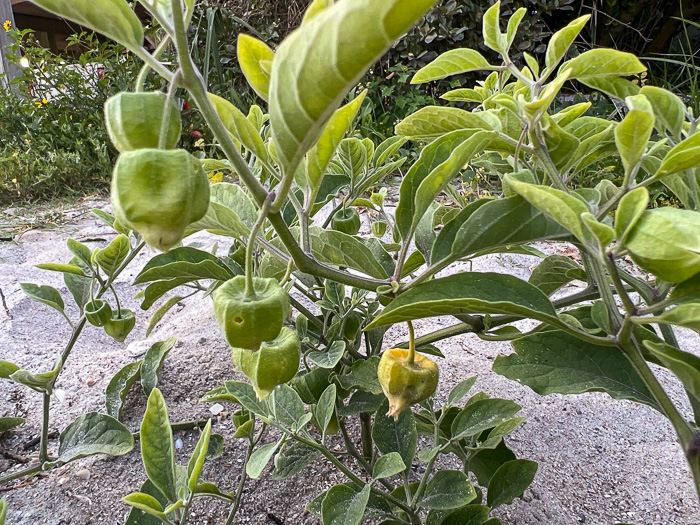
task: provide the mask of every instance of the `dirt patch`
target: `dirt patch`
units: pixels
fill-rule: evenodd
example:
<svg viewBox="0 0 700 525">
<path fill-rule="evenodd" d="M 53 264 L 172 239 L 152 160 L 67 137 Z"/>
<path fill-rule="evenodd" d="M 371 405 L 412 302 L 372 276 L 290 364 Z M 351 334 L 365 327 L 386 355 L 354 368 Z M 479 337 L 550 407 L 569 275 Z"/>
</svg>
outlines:
<svg viewBox="0 0 700 525">
<path fill-rule="evenodd" d="M 527 388 L 490 372 L 495 356 L 512 352 L 509 344 L 484 342 L 468 334 L 438 344 L 447 358 L 439 361 L 442 378 L 438 394 L 441 398 L 459 381 L 478 373 L 476 389 L 521 403 L 526 421 L 507 441 L 518 456 L 539 461 L 538 477 L 522 499 L 496 513 L 509 525 L 546 524 L 551 525 L 629 523 L 641 525 L 700 525 L 700 513 L 689 473 L 669 422 L 653 409 L 630 402 L 613 400 L 604 394 L 540 397 Z M 173 310 L 147 341 L 143 341 L 150 314 L 140 312 L 131 281 L 151 255 L 143 252 L 117 282 L 126 306 L 137 311 L 137 327 L 124 344 L 119 344 L 92 326 L 78 342 L 58 382 L 59 398 L 52 405 L 52 431 L 59 431 L 81 413 L 104 410 L 104 391 L 112 375 L 126 364 L 137 359 L 151 343 L 175 335 L 179 341 L 166 360 L 158 380 L 174 422 L 212 417 L 208 405 L 197 402 L 202 395 L 228 379 L 241 377 L 234 371 L 227 345 L 215 324 L 210 299 L 194 298 Z M 53 285 L 69 298 L 61 274 L 35 270 L 34 265 L 43 262 L 66 262 L 71 256 L 64 244 L 70 235 L 96 247 L 112 237 L 108 229 L 87 215 L 76 215 L 70 223 L 50 230 L 33 230 L 24 234 L 18 243 L 0 243 L 0 286 L 7 304 L 7 312 L 0 303 L 0 356 L 32 371 L 46 370 L 69 336 L 71 330 L 58 314 L 24 296 L 18 283 L 29 282 Z M 123 458 L 87 458 L 23 483 L 13 482 L 15 489 L 2 493 L 9 499 L 8 524 L 122 524 L 129 510 L 120 497 L 137 490 L 145 479 L 138 448 Z M 305 504 L 322 491 L 343 480 L 326 462 L 319 460 L 298 476 L 286 481 L 271 480 L 269 473 L 248 483 L 237 523 L 304 524 L 319 523 L 304 510 Z M 40 395 L 4 380 L 0 385 L 0 415 L 27 417 L 25 425 L 0 437 L 0 450 L 29 457 L 37 449 L 23 446 L 39 433 Z M 236 487 L 245 451 L 244 443 L 233 439 L 230 418 L 216 416 L 213 430 L 226 438 L 223 457 L 207 464 L 203 476 L 228 492 Z M 531 256 L 485 256 L 474 263 L 474 270 L 509 273 L 525 279 L 538 260 Z M 223 524 L 227 508 L 210 500 L 198 500 L 190 524 Z M 145 398 L 135 385 L 124 410 L 126 426 L 136 431 L 145 408 Z M 176 458 L 184 464 L 198 439 L 198 431 L 180 431 L 175 436 L 183 441 Z M 657 371 L 672 395 L 688 411 L 683 391 L 670 374 Z M 416 322 L 417 336 L 454 322 L 447 317 Z M 690 332 L 678 331 L 683 349 L 700 353 L 698 337 Z M 386 347 L 407 337 L 403 327 L 394 327 L 387 335 Z M 16 461 L 0 457 L 0 473 L 17 467 Z M 211 245 L 214 239 L 200 234 L 196 240 Z M 543 246 L 539 249 L 564 250 L 563 246 Z M 68 307 L 68 315 L 76 315 L 75 307 Z M 454 466 L 447 457 L 441 464 Z M 49 445 L 55 452 L 57 439 Z"/>
</svg>

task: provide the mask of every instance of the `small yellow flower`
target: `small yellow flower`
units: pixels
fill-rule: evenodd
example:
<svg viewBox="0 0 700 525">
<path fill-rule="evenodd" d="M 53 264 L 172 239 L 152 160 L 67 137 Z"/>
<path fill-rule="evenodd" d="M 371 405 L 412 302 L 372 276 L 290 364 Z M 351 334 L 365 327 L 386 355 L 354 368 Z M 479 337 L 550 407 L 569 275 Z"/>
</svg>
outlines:
<svg viewBox="0 0 700 525">
<path fill-rule="evenodd" d="M 72 122 L 73 119 L 73 116 L 71 115 L 70 114 L 69 118 Z"/>
<path fill-rule="evenodd" d="M 14 179 L 13 177 L 12 182 L 16 184 L 17 183 L 17 179 L 15 177 Z"/>
<path fill-rule="evenodd" d="M 3 26 L 6 32 L 9 32 L 12 27 L 12 22 L 8 19 L 4 22 Z"/>
<path fill-rule="evenodd" d="M 39 108 L 43 107 L 42 106 L 42 102 L 36 101 L 34 104 Z"/>
<path fill-rule="evenodd" d="M 210 176 L 210 179 L 213 184 L 222 182 L 223 178 L 223 173 L 221 172 L 216 172 Z"/>
<path fill-rule="evenodd" d="M 48 104 L 49 101 L 45 98 L 42 99 L 42 104 Z"/>
</svg>

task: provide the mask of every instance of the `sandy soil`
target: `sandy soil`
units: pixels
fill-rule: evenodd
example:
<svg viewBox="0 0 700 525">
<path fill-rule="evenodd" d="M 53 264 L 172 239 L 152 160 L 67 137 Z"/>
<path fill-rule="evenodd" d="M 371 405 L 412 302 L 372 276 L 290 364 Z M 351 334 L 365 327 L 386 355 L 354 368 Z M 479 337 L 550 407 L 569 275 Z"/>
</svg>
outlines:
<svg viewBox="0 0 700 525">
<path fill-rule="evenodd" d="M 480 376 L 475 388 L 521 403 L 527 422 L 507 440 L 518 456 L 539 461 L 537 480 L 521 499 L 497 513 L 506 525 L 550 524 L 555 525 L 628 523 L 638 525 L 700 525 L 700 513 L 687 468 L 669 423 L 651 408 L 625 401 L 616 401 L 603 394 L 540 397 L 527 388 L 491 372 L 492 361 L 499 354 L 513 351 L 507 343 L 486 343 L 468 334 L 438 344 L 447 358 L 440 361 L 442 379 L 438 395 L 444 396 L 457 382 L 474 374 Z M 153 342 L 175 335 L 179 341 L 164 363 L 159 382 L 174 421 L 211 417 L 208 404 L 197 403 L 202 394 L 235 376 L 227 345 L 215 325 L 210 299 L 193 298 L 169 314 L 147 341 L 143 340 L 150 313 L 139 315 L 136 328 L 125 344 L 117 344 L 99 330 L 90 326 L 75 348 L 57 385 L 62 398 L 53 402 L 51 430 L 61 431 L 72 419 L 85 412 L 104 409 L 104 390 L 113 374 L 140 355 Z M 23 295 L 18 283 L 31 282 L 56 286 L 70 302 L 61 275 L 37 270 L 32 266 L 42 262 L 67 262 L 70 256 L 64 242 L 71 236 L 96 247 L 112 238 L 109 231 L 87 215 L 74 214 L 71 220 L 52 230 L 33 230 L 23 235 L 18 243 L 0 243 L 0 287 L 7 302 L 7 311 L 0 304 L 0 356 L 34 372 L 47 369 L 70 335 L 68 326 L 57 313 Z M 17 481 L 0 488 L 9 503 L 8 525 L 122 524 L 129 508 L 119 499 L 138 488 L 145 479 L 137 446 L 127 457 L 84 459 L 24 483 Z M 317 461 L 303 473 L 287 481 L 273 481 L 267 471 L 260 480 L 249 482 L 237 523 L 308 524 L 319 522 L 304 510 L 305 503 L 341 479 L 324 461 Z M 18 468 L 17 462 L 2 456 L 1 452 L 30 456 L 37 448 L 24 449 L 24 444 L 39 434 L 40 395 L 4 380 L 0 385 L 0 416 L 26 416 L 27 424 L 0 437 L 0 472 Z M 228 492 L 236 486 L 245 446 L 232 438 L 232 424 L 223 414 L 216 418 L 213 430 L 226 438 L 224 456 L 207 464 L 203 476 Z M 538 260 L 524 256 L 486 256 L 475 262 L 474 270 L 506 272 L 526 278 Z M 140 313 L 131 281 L 151 255 L 143 253 L 117 282 L 127 306 Z M 125 410 L 125 424 L 136 430 L 146 405 L 144 395 L 136 386 L 131 392 Z M 203 524 L 223 523 L 226 510 L 220 503 L 199 504 L 190 523 Z M 198 437 L 194 430 L 175 433 L 184 442 L 177 459 L 184 464 Z M 687 412 L 683 391 L 671 376 L 661 372 L 662 381 Z M 416 323 L 418 335 L 453 323 L 450 319 L 437 318 Z M 700 353 L 699 337 L 683 331 L 679 335 L 683 348 Z M 386 345 L 407 337 L 399 326 L 387 333 Z M 560 246 L 541 247 L 549 251 L 564 249 Z M 68 307 L 68 315 L 76 315 L 75 307 Z M 197 240 L 212 243 L 206 234 Z M 50 450 L 57 448 L 57 440 L 51 441 Z"/>
</svg>

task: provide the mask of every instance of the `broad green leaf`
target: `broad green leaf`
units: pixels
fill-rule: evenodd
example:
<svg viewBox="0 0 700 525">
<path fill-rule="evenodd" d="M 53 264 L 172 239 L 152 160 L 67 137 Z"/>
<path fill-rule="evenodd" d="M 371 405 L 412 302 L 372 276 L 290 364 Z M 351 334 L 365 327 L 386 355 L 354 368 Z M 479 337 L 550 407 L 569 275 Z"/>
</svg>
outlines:
<svg viewBox="0 0 700 525">
<path fill-rule="evenodd" d="M 682 383 L 688 393 L 700 402 L 700 358 L 693 354 L 678 349 L 662 342 L 655 342 L 647 340 L 643 343 L 645 347 L 657 357 L 663 364 L 663 365 L 674 373 Z"/>
<path fill-rule="evenodd" d="M 173 296 L 168 299 L 164 304 L 159 307 L 157 311 L 153 314 L 146 331 L 146 337 L 148 337 L 156 326 L 160 322 L 167 312 L 185 298 L 181 296 Z"/>
<path fill-rule="evenodd" d="M 202 471 L 209 446 L 209 443 L 211 435 L 211 419 L 209 419 L 201 435 L 188 463 L 187 472 L 189 477 L 188 482 L 188 488 L 192 493 L 195 490 L 197 483 Z"/>
<path fill-rule="evenodd" d="M 138 284 L 159 280 L 179 278 L 198 279 L 211 279 L 223 281 L 228 280 L 234 276 L 230 269 L 214 255 L 204 251 L 189 247 L 179 247 L 153 257 L 144 267 L 133 283 Z"/>
<path fill-rule="evenodd" d="M 483 36 L 485 45 L 498 53 L 503 55 L 507 53 L 507 37 L 500 31 L 500 1 L 498 1 L 484 13 L 483 20 Z"/>
<path fill-rule="evenodd" d="M 54 288 L 48 285 L 42 286 L 31 283 L 20 283 L 21 288 L 26 295 L 37 301 L 45 304 L 57 310 L 63 314 L 64 312 L 64 302 L 59 292 Z"/>
<path fill-rule="evenodd" d="M 660 167 L 653 177 L 653 180 L 658 180 L 665 176 L 699 166 L 700 166 L 700 131 L 685 139 L 670 150 L 664 159 Z"/>
<path fill-rule="evenodd" d="M 144 40 L 144 32 L 140 21 L 127 2 L 120 0 L 99 0 L 66 2 L 65 0 L 32 0 L 36 5 L 63 18 L 73 21 L 84 27 L 98 32 L 132 50 L 138 50 L 143 48 Z"/>
<path fill-rule="evenodd" d="M 509 419 L 519 412 L 521 408 L 518 404 L 508 400 L 493 398 L 487 398 L 468 403 L 459 413 L 452 422 L 451 429 L 452 440 L 467 437 L 475 436 L 488 429 L 496 426 Z"/>
<path fill-rule="evenodd" d="M 434 4 L 436 0 L 388 0 L 379 3 L 372 0 L 345 0 L 323 10 L 287 37 L 279 47 L 273 62 L 270 85 L 270 118 L 275 146 L 285 176 L 293 176 L 304 155 L 318 139 L 326 123 L 350 90 L 360 79 L 367 69 Z M 356 37 L 363 34 L 362 40 Z"/>
<path fill-rule="evenodd" d="M 412 84 L 419 84 L 441 79 L 449 76 L 456 75 L 472 71 L 485 70 L 493 70 L 497 68 L 490 65 L 486 59 L 477 51 L 472 49 L 463 48 L 461 49 L 454 49 L 442 54 L 432 62 L 419 70 L 414 76 L 411 81 Z"/>
<path fill-rule="evenodd" d="M 414 196 L 413 216 L 410 230 L 414 230 L 427 210 L 444 188 L 467 164 L 473 156 L 489 144 L 497 134 L 496 132 L 479 131 L 466 138 L 463 142 L 455 146 L 449 157 L 442 163 L 430 171 L 428 175 L 419 182 L 420 175 L 414 176 L 412 182 L 414 188 L 417 181 L 419 183 Z M 397 207 L 397 217 L 399 212 Z"/>
<path fill-rule="evenodd" d="M 273 392 L 270 402 L 273 410 L 273 414 L 276 421 L 290 428 L 294 428 L 305 413 L 304 404 L 299 395 L 296 391 L 286 384 L 281 384 Z"/>
<path fill-rule="evenodd" d="M 261 446 L 253 452 L 246 467 L 246 474 L 253 479 L 258 479 L 276 451 L 281 444 L 281 439 L 280 441 L 269 443 Z"/>
<path fill-rule="evenodd" d="M 580 141 L 573 135 L 567 132 L 546 115 L 542 115 L 542 132 L 549 155 L 558 170 L 563 171 L 575 160 L 573 156 L 580 145 Z"/>
<path fill-rule="evenodd" d="M 53 386 L 57 376 L 62 368 L 61 356 L 58 354 L 52 370 L 40 373 L 34 373 L 21 369 L 16 370 L 9 375 L 9 379 L 26 386 L 38 392 L 51 394 L 53 390 Z"/>
<path fill-rule="evenodd" d="M 475 89 L 469 88 L 460 88 L 458 89 L 452 90 L 445 93 L 439 98 L 446 100 L 456 102 L 470 102 L 481 103 L 484 101 L 484 97 L 483 93 Z"/>
<path fill-rule="evenodd" d="M 653 317 L 633 318 L 634 322 L 640 324 L 663 324 L 676 325 L 682 327 L 689 328 L 700 333 L 700 303 L 689 302 L 681 304 L 663 312 Z"/>
<path fill-rule="evenodd" d="M 134 298 L 144 298 L 140 306 L 142 310 L 147 310 L 169 291 L 182 285 L 197 280 L 187 277 L 167 279 L 151 282 L 143 291 L 138 293 Z"/>
<path fill-rule="evenodd" d="M 336 398 L 336 384 L 330 384 L 323 393 L 319 399 L 315 412 L 316 419 L 318 422 L 322 433 L 325 438 L 327 428 L 334 414 Z"/>
<path fill-rule="evenodd" d="M 602 77 L 621 77 L 635 75 L 646 71 L 646 68 L 634 54 L 629 53 L 607 48 L 598 48 L 587 51 L 568 61 L 561 66 L 560 70 L 560 74 L 568 70 L 570 80 L 584 77 L 594 79 Z"/>
<path fill-rule="evenodd" d="M 163 522 L 160 519 L 146 513 L 136 508 L 132 508 L 124 525 L 162 525 Z M 140 493 L 148 494 L 157 500 L 163 508 L 168 505 L 168 501 L 160 491 L 148 478 L 140 488 Z"/>
<path fill-rule="evenodd" d="M 312 19 L 321 12 L 325 9 L 334 4 L 334 0 L 312 0 L 304 15 L 302 24 Z"/>
<path fill-rule="evenodd" d="M 71 253 L 81 260 L 85 266 L 89 267 L 91 265 L 92 257 L 92 252 L 89 247 L 82 243 L 76 240 L 69 238 L 67 242 L 67 246 Z"/>
<path fill-rule="evenodd" d="M 470 470 L 476 477 L 479 484 L 483 487 L 487 487 L 490 480 L 501 465 L 516 458 L 515 454 L 506 446 L 505 441 L 503 441 L 494 449 L 482 449 L 471 456 L 470 465 Z"/>
<path fill-rule="evenodd" d="M 9 379 L 12 374 L 20 369 L 20 367 L 11 362 L 3 360 L 0 360 L 0 379 Z"/>
<path fill-rule="evenodd" d="M 399 453 L 406 467 L 408 469 L 412 465 L 417 449 L 417 433 L 415 417 L 410 409 L 403 410 L 400 414 L 398 420 L 386 415 L 389 409 L 389 402 L 385 401 L 377 411 L 374 424 L 372 430 L 372 438 L 378 450 L 385 455 L 395 452 Z"/>
<path fill-rule="evenodd" d="M 85 277 L 85 273 L 82 268 L 76 265 L 69 264 L 47 263 L 42 263 L 35 266 L 40 269 L 75 275 Z"/>
<path fill-rule="evenodd" d="M 248 231 L 256 221 L 259 214 L 256 206 L 251 198 L 240 185 L 231 183 L 222 183 L 224 182 L 211 185 L 211 201 L 224 206 L 233 211 L 240 220 L 246 227 L 246 236 L 248 235 Z"/>
<path fill-rule="evenodd" d="M 259 159 L 265 163 L 268 159 L 268 153 L 264 143 L 258 131 L 255 127 L 240 110 L 228 101 L 216 95 L 209 93 L 208 97 L 228 132 L 232 135 L 235 140 L 239 142 Z M 239 35 L 239 45 L 242 38 L 247 35 Z"/>
<path fill-rule="evenodd" d="M 148 477 L 161 492 L 172 502 L 177 501 L 176 477 L 174 457 L 173 435 L 165 402 L 160 390 L 155 387 L 150 394 L 140 430 L 141 452 L 145 470 Z"/>
<path fill-rule="evenodd" d="M 448 396 L 447 403 L 448 406 L 453 406 L 460 402 L 462 398 L 466 395 L 476 382 L 477 376 L 473 376 L 469 378 L 462 381 L 455 386 L 450 392 Z"/>
<path fill-rule="evenodd" d="M 132 434 L 124 425 L 109 415 L 94 412 L 90 412 L 80 416 L 67 426 L 59 436 L 59 446 L 57 462 L 64 464 L 80 458 L 96 454 L 105 454 L 113 456 L 120 456 L 128 453 L 133 449 L 134 441 Z"/>
<path fill-rule="evenodd" d="M 602 391 L 617 399 L 630 399 L 657 408 L 657 404 L 643 381 L 622 352 L 614 347 L 604 347 L 585 342 L 558 330 L 554 330 L 528 336 L 517 340 L 512 343 L 516 353 L 506 356 L 497 356 L 492 369 L 497 373 L 528 386 L 542 396 L 553 393 L 568 394 L 576 394 L 594 391 Z"/>
<path fill-rule="evenodd" d="M 237 56 L 241 70 L 249 83 L 254 90 L 263 100 L 268 101 L 269 97 L 271 69 L 274 58 L 274 52 L 263 42 L 249 35 L 240 33 L 238 37 L 237 48 Z"/>
<path fill-rule="evenodd" d="M 638 109 L 632 109 L 616 127 L 614 131 L 616 145 L 620 155 L 626 173 L 630 174 L 640 161 L 647 147 L 654 125 L 654 117 L 651 113 Z"/>
<path fill-rule="evenodd" d="M 338 415 L 344 417 L 364 413 L 373 413 L 377 411 L 385 399 L 384 394 L 375 394 L 368 392 L 358 390 L 352 394 L 347 405 L 338 407 Z"/>
<path fill-rule="evenodd" d="M 376 147 L 373 158 L 373 162 L 375 166 L 381 166 L 393 156 L 407 142 L 408 138 L 397 136 L 392 136 L 381 143 Z"/>
<path fill-rule="evenodd" d="M 507 43 L 506 50 L 509 50 L 513 42 L 517 32 L 517 30 L 523 18 L 527 12 L 527 8 L 521 7 L 514 12 L 511 16 L 508 21 L 506 35 Z"/>
<path fill-rule="evenodd" d="M 579 103 L 568 107 L 551 116 L 551 119 L 560 126 L 564 127 L 573 122 L 586 112 L 591 106 L 591 102 L 586 102 L 584 103 Z"/>
<path fill-rule="evenodd" d="M 143 359 L 140 372 L 141 384 L 146 396 L 150 396 L 151 392 L 155 389 L 158 383 L 158 379 L 157 375 L 161 368 L 165 359 L 176 343 L 176 337 L 171 337 L 164 341 L 154 343 L 147 351 Z"/>
<path fill-rule="evenodd" d="M 187 234 L 202 230 L 206 230 L 212 233 L 222 235 L 231 236 L 241 240 L 247 239 L 250 233 L 249 228 L 241 219 L 235 210 L 226 204 L 216 201 L 216 197 L 213 193 L 212 195 L 206 215 L 198 221 L 189 225 Z M 239 187 L 237 191 L 232 193 L 244 194 Z M 217 184 L 212 186 L 212 190 L 221 185 Z M 229 186 L 238 187 L 233 185 Z"/>
<path fill-rule="evenodd" d="M 502 422 L 492 429 L 482 441 L 477 440 L 474 447 L 469 447 L 476 450 L 489 448 L 490 449 L 495 449 L 501 442 L 504 437 L 514 431 L 525 421 L 525 417 L 517 417 Z"/>
<path fill-rule="evenodd" d="M 454 470 L 439 470 L 433 476 L 428 483 L 424 493 L 418 503 L 419 506 L 423 508 L 441 510 L 450 510 L 459 508 L 466 505 L 476 498 L 477 494 L 473 486 L 463 472 Z"/>
<path fill-rule="evenodd" d="M 133 507 L 158 518 L 163 521 L 167 520 L 167 515 L 163 512 L 163 508 L 156 498 L 150 495 L 138 492 L 130 494 L 122 498 L 122 501 Z"/>
<path fill-rule="evenodd" d="M 128 235 L 120 234 L 105 248 L 96 250 L 93 254 L 93 259 L 104 271 L 108 276 L 112 276 L 129 254 L 131 247 Z"/>
<path fill-rule="evenodd" d="M 442 229 L 432 247 L 431 258 L 432 265 L 442 260 L 443 264 L 480 252 L 498 247 L 560 237 L 570 235 L 562 227 L 520 196 L 509 197 L 509 198 L 493 200 L 481 199 L 470 204 Z"/>
<path fill-rule="evenodd" d="M 539 118 L 545 114 L 565 83 L 568 79 L 569 74 L 565 72 L 558 76 L 551 82 L 547 84 L 538 96 L 529 102 L 521 102 L 522 108 L 531 121 Z M 543 123 L 547 123 L 546 119 Z M 552 121 L 556 124 L 556 121 Z"/>
<path fill-rule="evenodd" d="M 124 401 L 129 390 L 137 378 L 139 377 L 142 361 L 140 360 L 125 366 L 114 375 L 108 384 L 105 395 L 105 402 L 107 413 L 115 419 L 121 419 L 121 415 Z"/>
<path fill-rule="evenodd" d="M 582 267 L 569 257 L 558 255 L 550 255 L 543 260 L 533 271 L 529 279 L 529 283 L 537 287 L 549 296 L 559 289 L 563 286 L 574 280 L 579 280 L 586 281 L 586 274 Z"/>
<path fill-rule="evenodd" d="M 533 461 L 518 459 L 503 464 L 495 473 L 489 482 L 487 494 L 487 503 L 492 508 L 505 504 L 510 504 L 514 499 L 522 496 L 524 492 L 530 485 L 534 479 L 538 469 L 538 464 Z"/>
<path fill-rule="evenodd" d="M 327 492 L 322 504 L 322 519 L 323 525 L 357 525 L 362 521 L 370 495 L 370 485 L 365 485 L 359 493 L 345 485 L 336 485 Z"/>
<path fill-rule="evenodd" d="M 625 100 L 626 97 L 639 94 L 640 89 L 638 85 L 626 79 L 616 76 L 607 76 L 603 77 L 591 76 L 577 78 L 579 82 L 591 88 L 602 92 L 620 100 Z"/>
<path fill-rule="evenodd" d="M 689 279 L 678 284 L 671 292 L 668 298 L 678 303 L 691 302 L 700 303 L 700 273 L 699 273 Z M 0 377 L 3 377 L 2 372 L 2 361 L 0 361 Z"/>
<path fill-rule="evenodd" d="M 584 236 L 587 236 L 593 245 L 598 244 L 601 250 L 604 250 L 612 241 L 615 237 L 615 233 L 612 227 L 597 220 L 594 215 L 588 212 L 583 212 L 580 217 L 583 227 Z"/>
<path fill-rule="evenodd" d="M 373 467 L 372 478 L 375 479 L 380 479 L 390 477 L 402 472 L 407 468 L 398 452 L 389 452 L 391 453 L 379 457 L 376 461 Z"/>
<path fill-rule="evenodd" d="M 549 217 L 571 232 L 579 239 L 585 241 L 580 220 L 580 214 L 590 211 L 582 201 L 570 194 L 554 188 L 524 183 L 506 175 L 505 180 L 517 193 Z"/>
<path fill-rule="evenodd" d="M 313 448 L 302 443 L 299 443 L 277 454 L 274 461 L 275 469 L 272 474 L 272 478 L 278 480 L 286 479 L 299 473 L 311 463 L 320 456 L 320 452 Z"/>
<path fill-rule="evenodd" d="M 377 377 L 377 371 L 380 358 L 375 355 L 366 360 L 359 360 L 354 363 L 349 373 L 337 376 L 339 382 L 341 387 L 347 390 L 353 388 L 357 388 L 373 394 L 382 394 L 382 389 Z"/>
<path fill-rule="evenodd" d="M 365 90 L 351 102 L 334 112 L 318 141 L 308 152 L 306 158 L 306 182 L 310 190 L 309 200 L 314 202 L 324 174 L 339 145 L 351 126 L 365 98 L 367 91 Z"/>
<path fill-rule="evenodd" d="M 571 45 L 585 25 L 589 22 L 590 15 L 585 15 L 576 19 L 560 30 L 553 34 L 547 47 L 545 58 L 545 64 L 548 70 L 553 71 L 566 54 Z"/>
<path fill-rule="evenodd" d="M 633 228 L 649 204 L 649 194 L 646 188 L 642 187 L 631 191 L 623 196 L 615 213 L 615 230 L 616 236 L 620 245 L 624 244 L 627 233 Z"/>
<path fill-rule="evenodd" d="M 364 170 L 367 160 L 367 152 L 361 140 L 354 137 L 343 139 L 338 147 L 337 158 L 345 173 L 350 177 L 351 181 L 356 182 L 359 180 Z"/>
<path fill-rule="evenodd" d="M 387 271 L 377 259 L 370 248 L 360 239 L 335 230 L 325 230 L 319 227 L 311 227 L 310 234 L 312 251 L 320 261 L 329 264 L 351 268 L 375 278 L 384 279 L 388 277 Z"/>
<path fill-rule="evenodd" d="M 491 314 L 504 313 L 536 318 L 553 324 L 559 324 L 554 307 L 544 293 L 536 287 L 515 277 L 503 274 L 465 272 L 416 285 L 400 295 L 395 299 L 368 325 L 367 329 L 409 320 L 442 315 L 455 315 L 472 313 Z"/>
<path fill-rule="evenodd" d="M 245 409 L 258 416 L 265 417 L 270 413 L 266 402 L 259 401 L 253 388 L 250 384 L 236 381 L 226 381 L 225 383 L 226 389 L 241 405 Z"/>
<path fill-rule="evenodd" d="M 640 89 L 640 94 L 645 96 L 652 105 L 657 125 L 669 131 L 674 138 L 680 139 L 686 116 L 686 107 L 682 100 L 675 94 L 665 89 L 654 86 L 645 86 Z"/>
<path fill-rule="evenodd" d="M 73 273 L 64 273 L 63 277 L 64 281 L 76 304 L 82 312 L 85 304 L 89 301 L 90 295 L 90 288 L 92 284 L 92 279 L 89 277 L 83 277 Z M 83 260 L 76 256 L 71 259 L 69 265 L 81 268 L 84 273 L 90 271 L 88 266 L 85 264 Z"/>
<path fill-rule="evenodd" d="M 485 521 L 488 517 L 490 510 L 488 507 L 476 504 L 472 504 L 452 512 L 443 518 L 439 523 L 441 525 L 486 525 L 487 522 Z"/>
<path fill-rule="evenodd" d="M 0 434 L 6 431 L 21 425 L 27 420 L 21 417 L 0 417 Z"/>
<path fill-rule="evenodd" d="M 397 135 L 422 140 L 433 140 L 454 131 L 469 129 L 473 130 L 478 129 L 489 131 L 493 129 L 485 120 L 475 113 L 456 108 L 437 106 L 427 106 L 408 116 L 397 125 L 395 131 Z"/>
</svg>

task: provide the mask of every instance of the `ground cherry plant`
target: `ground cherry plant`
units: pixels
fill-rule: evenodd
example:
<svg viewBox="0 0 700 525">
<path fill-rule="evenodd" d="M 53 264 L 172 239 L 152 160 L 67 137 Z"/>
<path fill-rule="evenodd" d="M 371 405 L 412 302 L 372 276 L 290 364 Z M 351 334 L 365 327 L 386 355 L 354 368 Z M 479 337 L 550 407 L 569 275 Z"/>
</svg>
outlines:
<svg viewBox="0 0 700 525">
<path fill-rule="evenodd" d="M 152 54 L 143 48 L 143 27 L 125 0 L 34 0 L 38 5 L 116 40 L 145 61 L 132 93 L 119 94 L 106 104 L 105 114 L 111 138 L 120 152 L 112 182 L 113 215 L 95 212 L 116 231 L 111 244 L 96 251 L 69 239 L 72 261 L 40 267 L 65 273 L 66 286 L 81 310 L 70 340 L 49 371 L 37 375 L 1 360 L 0 377 L 35 389 L 45 401 L 38 465 L 4 476 L 5 482 L 93 454 L 126 455 L 138 437 L 148 482 L 123 500 L 133 507 L 127 524 L 185 523 L 195 498 L 213 498 L 229 505 L 227 524 L 234 522 L 247 478 L 258 478 L 271 462 L 275 480 L 295 476 L 321 456 L 348 479 L 309 501 L 308 507 L 325 525 L 356 524 L 369 517 L 385 524 L 499 524 L 492 510 L 522 495 L 536 475 L 537 463 L 516 457 L 503 440 L 522 423 L 517 403 L 476 393 L 464 401 L 476 378 L 460 382 L 439 404 L 435 399 L 441 353 L 432 343 L 470 331 L 485 341 L 511 341 L 516 353 L 496 358 L 493 370 L 542 394 L 596 391 L 648 405 L 670 419 L 696 484 L 700 488 L 700 358 L 678 348 L 674 327 L 700 331 L 700 136 L 697 119 L 676 94 L 629 80 L 646 69 L 633 54 L 598 48 L 566 60 L 569 48 L 589 18 L 581 17 L 551 36 L 543 63 L 525 53 L 521 64 L 511 61 L 510 48 L 525 10 L 515 11 L 502 30 L 498 2 L 483 15 L 484 43 L 501 57 L 495 64 L 471 48 L 449 51 L 416 73 L 413 83 L 429 82 L 465 72 L 485 72 L 482 82 L 445 93 L 443 98 L 472 108 L 426 106 L 397 125 L 396 135 L 378 145 L 353 133 L 353 121 L 366 97 L 352 88 L 384 52 L 429 10 L 435 0 L 313 0 L 300 27 L 274 50 L 251 36 L 238 37 L 239 66 L 266 108 L 254 105 L 246 115 L 227 100 L 210 94 L 192 60 L 187 31 L 195 0 L 140 0 L 161 30 L 161 42 Z M 112 283 L 146 244 L 159 251 L 135 278 L 144 311 L 162 302 L 150 319 L 148 334 L 176 303 L 196 293 L 211 296 L 216 319 L 231 348 L 233 363 L 249 379 L 216 385 L 201 401 L 232 404 L 236 438 L 249 443 L 237 487 L 220 487 L 201 478 L 204 461 L 216 459 L 225 444 L 208 422 L 171 422 L 157 383 L 159 370 L 175 340 L 155 343 L 142 359 L 121 369 L 107 387 L 105 411 L 82 415 L 61 433 L 57 457 L 47 455 L 49 406 L 54 384 L 86 322 L 102 328 L 117 341 L 124 341 L 134 326 L 134 312 L 121 307 Z M 180 124 L 175 95 L 185 89 L 215 135 L 223 159 L 197 159 L 177 146 Z M 441 205 L 436 198 L 469 166 L 486 166 L 500 175 L 503 196 Z M 585 115 L 591 104 L 575 104 L 554 113 L 551 107 L 566 82 L 580 83 L 624 102 L 624 118 L 617 122 Z M 509 275 L 463 271 L 456 263 L 491 253 L 524 253 L 542 258 L 527 282 Z M 138 434 L 120 422 L 125 396 L 138 378 L 149 400 Z M 682 382 L 695 415 L 689 422 L 659 382 L 649 364 L 666 368 Z M 593 187 L 574 187 L 572 182 L 610 158 L 620 161 L 623 172 L 619 185 L 603 179 Z M 187 466 L 175 464 L 172 429 L 201 428 L 201 437 Z M 205 229 L 231 245 L 224 257 L 188 245 L 188 235 Z M 454 316 L 456 324 L 415 339 L 411 321 L 433 316 Z M 399 169 L 405 170 L 394 214 L 385 209 L 386 191 L 371 192 Z M 23 284 L 25 293 L 65 314 L 63 297 L 52 287 Z M 684 207 L 649 209 L 648 186 L 660 182 Z M 569 242 L 581 257 L 546 256 L 530 245 L 537 241 Z M 382 348 L 387 327 L 407 322 L 410 341 L 391 349 Z M 408 139 L 423 146 L 419 158 L 408 167 L 399 152 Z M 143 92 L 144 80 L 153 73 L 168 83 L 165 93 Z M 358 236 L 360 207 L 371 215 L 373 236 Z M 207 182 L 207 172 L 229 171 L 241 184 Z M 550 296 L 574 279 L 588 283 L 583 292 Z M 338 433 L 352 466 L 325 444 Z M 435 469 L 441 454 L 456 458 L 459 470 Z M 633 275 L 620 263 L 629 258 L 645 271 L 645 279 Z M 526 333 L 512 324 L 525 318 L 539 323 Z M 169 46 L 177 52 L 176 64 L 158 60 Z M 2 429 L 23 423 L 4 417 Z M 420 474 L 410 468 L 416 461 L 424 464 Z"/>
</svg>

